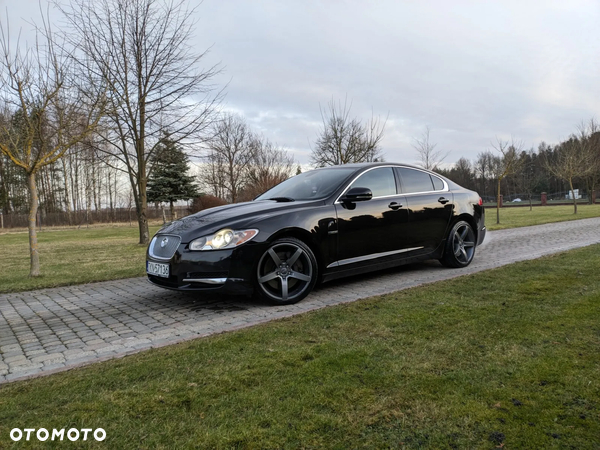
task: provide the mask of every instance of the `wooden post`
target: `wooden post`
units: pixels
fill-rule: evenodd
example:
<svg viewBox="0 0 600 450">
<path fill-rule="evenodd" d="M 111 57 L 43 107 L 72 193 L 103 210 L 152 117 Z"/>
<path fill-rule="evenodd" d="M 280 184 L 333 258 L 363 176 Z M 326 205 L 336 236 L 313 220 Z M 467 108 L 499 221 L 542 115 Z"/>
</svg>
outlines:
<svg viewBox="0 0 600 450">
<path fill-rule="evenodd" d="M 547 194 L 546 192 L 542 192 L 541 195 L 541 205 L 543 206 L 547 206 Z"/>
</svg>

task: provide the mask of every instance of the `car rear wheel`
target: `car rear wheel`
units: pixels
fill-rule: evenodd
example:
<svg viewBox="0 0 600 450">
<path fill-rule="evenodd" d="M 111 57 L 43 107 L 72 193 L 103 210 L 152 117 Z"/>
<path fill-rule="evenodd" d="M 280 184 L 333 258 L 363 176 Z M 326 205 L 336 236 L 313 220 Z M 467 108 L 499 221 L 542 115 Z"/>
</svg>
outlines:
<svg viewBox="0 0 600 450">
<path fill-rule="evenodd" d="M 312 251 L 304 242 L 291 237 L 277 240 L 271 244 L 261 257 L 257 266 L 256 277 L 257 295 L 271 303 L 280 305 L 296 303 L 306 297 L 311 291 L 316 283 L 317 277 L 317 266 L 316 259 Z"/>
<path fill-rule="evenodd" d="M 476 246 L 476 240 L 474 231 L 470 224 L 465 221 L 458 221 L 452 228 L 448 236 L 446 243 L 444 254 L 440 261 L 444 265 L 448 267 L 457 268 L 465 267 L 469 265 L 474 257 Z"/>
</svg>

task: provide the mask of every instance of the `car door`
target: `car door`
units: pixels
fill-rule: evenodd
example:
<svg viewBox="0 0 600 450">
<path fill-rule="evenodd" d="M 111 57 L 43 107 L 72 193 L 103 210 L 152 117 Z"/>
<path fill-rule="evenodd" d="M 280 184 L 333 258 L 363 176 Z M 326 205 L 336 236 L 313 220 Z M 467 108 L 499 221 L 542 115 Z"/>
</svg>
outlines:
<svg viewBox="0 0 600 450">
<path fill-rule="evenodd" d="M 337 265 L 341 266 L 349 264 L 360 263 L 378 258 L 392 255 L 401 251 L 405 247 L 404 228 L 408 223 L 408 214 L 405 197 L 397 192 L 397 180 L 393 167 L 376 167 L 363 173 L 349 185 L 346 191 L 355 187 L 369 188 L 373 195 L 372 199 L 352 203 L 336 202 L 338 241 L 338 258 Z"/>
<path fill-rule="evenodd" d="M 400 167 L 396 169 L 400 177 L 402 192 L 405 196 L 408 209 L 408 218 L 411 246 L 416 254 L 429 253 L 436 249 L 445 237 L 447 228 L 453 214 L 453 197 L 446 183 L 440 178 L 419 169 Z"/>
</svg>

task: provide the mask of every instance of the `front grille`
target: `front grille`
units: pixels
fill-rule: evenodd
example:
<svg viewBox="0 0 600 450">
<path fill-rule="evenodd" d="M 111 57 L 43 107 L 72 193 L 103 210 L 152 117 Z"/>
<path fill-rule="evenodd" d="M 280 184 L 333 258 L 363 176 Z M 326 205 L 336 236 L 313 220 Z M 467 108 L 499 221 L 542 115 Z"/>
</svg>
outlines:
<svg viewBox="0 0 600 450">
<path fill-rule="evenodd" d="M 166 260 L 171 259 L 178 247 L 180 243 L 181 239 L 179 236 L 169 235 L 156 235 L 150 244 L 149 248 L 149 252 L 150 256 L 157 259 L 161 259 Z"/>
</svg>

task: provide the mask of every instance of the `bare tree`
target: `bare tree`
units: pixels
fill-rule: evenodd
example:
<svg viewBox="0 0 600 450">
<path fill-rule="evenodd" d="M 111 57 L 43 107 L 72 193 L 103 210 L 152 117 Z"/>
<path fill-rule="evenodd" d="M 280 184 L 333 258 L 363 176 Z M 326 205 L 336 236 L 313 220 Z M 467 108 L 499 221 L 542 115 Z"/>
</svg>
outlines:
<svg viewBox="0 0 600 450">
<path fill-rule="evenodd" d="M 479 188 L 479 192 L 484 196 L 488 195 L 487 194 L 487 186 L 489 177 L 492 173 L 493 160 L 494 156 L 488 149 L 487 151 L 479 153 L 479 154 L 475 163 L 475 173 L 479 178 L 481 184 Z"/>
<path fill-rule="evenodd" d="M 358 118 L 350 118 L 351 105 L 338 103 L 330 100 L 327 111 L 321 110 L 323 129 L 318 137 L 311 155 L 311 161 L 314 166 L 319 167 L 382 160 L 380 145 L 383 135 L 386 121 L 381 122 L 379 118 L 372 116 L 369 122 L 364 125 Z"/>
<path fill-rule="evenodd" d="M 212 138 L 207 142 L 208 149 L 201 175 L 201 180 L 203 184 L 211 187 L 215 196 L 224 198 L 232 203 L 239 201 L 239 194 L 247 180 L 248 169 L 252 158 L 252 134 L 246 122 L 242 117 L 232 114 L 225 114 L 220 121 L 214 123 Z"/>
<path fill-rule="evenodd" d="M 278 147 L 262 136 L 255 135 L 252 139 L 252 155 L 247 175 L 247 183 L 243 193 L 246 200 L 250 200 L 290 177 L 294 172 L 294 158 L 288 154 L 286 150 Z"/>
<path fill-rule="evenodd" d="M 429 126 L 426 126 L 424 131 L 419 137 L 414 139 L 413 147 L 417 152 L 419 156 L 419 165 L 425 169 L 432 170 L 441 164 L 445 158 L 449 155 L 449 152 L 444 152 L 440 150 L 435 150 L 437 144 L 431 142 L 430 137 L 430 130 Z"/>
<path fill-rule="evenodd" d="M 510 143 L 499 138 L 497 138 L 496 143 L 492 145 L 495 150 L 501 154 L 494 158 L 493 171 L 497 184 L 497 206 L 496 223 L 500 224 L 500 209 L 501 187 L 502 180 L 508 176 L 513 174 L 518 171 L 519 163 L 520 161 L 519 156 L 522 150 L 523 144 L 522 142 L 515 142 L 513 138 Z"/>
<path fill-rule="evenodd" d="M 0 152 L 8 156 L 13 164 L 24 170 L 26 174 L 29 199 L 29 215 L 28 219 L 30 258 L 30 277 L 40 276 L 39 254 L 36 227 L 36 219 L 39 203 L 36 175 L 44 167 L 55 163 L 72 147 L 92 133 L 100 120 L 102 112 L 101 96 L 88 96 L 86 91 L 78 88 L 66 55 L 62 48 L 55 44 L 50 28 L 42 13 L 43 27 L 37 32 L 36 46 L 23 49 L 18 41 L 13 50 L 9 37 L 11 31 L 0 22 L 0 95 L 6 109 L 12 113 L 13 121 L 9 124 L 4 124 L 0 130 Z"/>
<path fill-rule="evenodd" d="M 226 194 L 225 183 L 226 185 L 225 168 L 225 161 L 222 155 L 221 155 L 216 151 L 209 149 L 208 152 L 203 159 L 204 161 L 199 168 L 198 173 L 198 177 L 202 191 L 207 191 L 212 196 L 218 198 L 225 199 Z"/>
<path fill-rule="evenodd" d="M 539 178 L 535 175 L 533 159 L 536 153 L 533 148 L 526 152 L 521 152 L 520 159 L 519 168 L 521 180 L 521 188 L 527 195 L 529 202 L 530 211 L 533 211 L 532 195 L 534 191 L 538 186 L 540 182 Z"/>
<path fill-rule="evenodd" d="M 453 176 L 453 180 L 459 184 L 467 188 L 471 189 L 475 189 L 474 182 L 474 172 L 471 163 L 467 158 L 461 157 L 450 171 Z"/>
<path fill-rule="evenodd" d="M 193 19 L 194 8 L 190 9 L 186 0 L 97 0 L 93 2 L 86 0 L 71 0 L 67 6 L 59 6 L 72 30 L 67 37 L 79 50 L 74 56 L 93 87 L 97 82 L 107 87 L 110 106 L 104 140 L 111 147 L 107 150 L 119 159 L 127 174 L 132 188 L 138 223 L 140 244 L 147 244 L 149 240 L 146 188 L 154 153 L 164 130 L 168 130 L 175 144 L 192 147 L 212 122 L 214 108 L 221 96 L 208 82 L 219 72 L 215 65 L 204 69 L 199 67 L 206 54 L 196 52 L 191 40 L 196 24 Z"/>
<path fill-rule="evenodd" d="M 589 152 L 590 164 L 589 172 L 585 179 L 589 202 L 592 203 L 596 189 L 600 183 L 600 124 L 595 119 L 591 119 L 587 124 L 586 141 L 586 146 L 585 150 Z"/>
<path fill-rule="evenodd" d="M 553 159 L 546 159 L 546 169 L 555 176 L 567 182 L 569 186 L 574 208 L 574 214 L 577 214 L 577 200 L 574 189 L 574 180 L 579 177 L 584 178 L 594 172 L 595 164 L 592 151 L 592 141 L 588 132 L 588 128 L 585 124 L 581 124 L 578 128 L 577 134 L 573 135 L 566 141 L 560 144 L 556 150 Z"/>
</svg>

